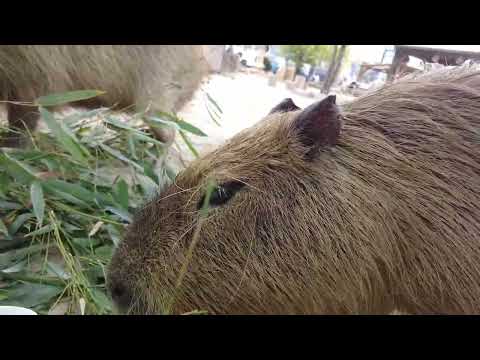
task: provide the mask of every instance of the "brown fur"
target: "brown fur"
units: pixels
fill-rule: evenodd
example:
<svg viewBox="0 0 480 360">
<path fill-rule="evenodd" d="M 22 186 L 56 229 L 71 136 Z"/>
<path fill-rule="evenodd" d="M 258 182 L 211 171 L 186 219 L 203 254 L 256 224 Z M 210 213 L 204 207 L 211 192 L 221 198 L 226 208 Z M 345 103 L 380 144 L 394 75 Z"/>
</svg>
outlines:
<svg viewBox="0 0 480 360">
<path fill-rule="evenodd" d="M 306 148 L 301 145 L 291 125 L 298 112 L 276 113 L 237 135 L 217 150 L 196 161 L 177 177 L 176 181 L 140 211 L 113 258 L 108 276 L 110 289 L 120 284 L 133 297 L 130 310 L 134 313 L 179 313 L 195 310 L 205 310 L 212 314 L 389 314 L 395 309 L 412 314 L 480 314 L 480 71 L 470 68 L 459 68 L 409 78 L 385 87 L 344 107 L 343 126 L 338 145 L 321 149 L 313 161 L 305 160 Z M 207 177 L 214 177 L 219 183 L 238 178 L 249 184 L 224 205 L 213 209 L 202 226 L 192 261 L 173 306 L 169 308 L 173 287 L 199 217 L 196 206 Z"/>
<path fill-rule="evenodd" d="M 118 110 L 129 106 L 131 111 L 145 110 L 151 102 L 151 110 L 159 110 L 167 112 L 179 110 L 191 97 L 208 69 L 201 46 L 161 45 L 0 45 L 0 101 L 32 102 L 39 96 L 69 91 L 89 89 L 104 90 L 106 94 L 93 101 L 78 102 L 87 107 L 106 106 L 111 107 L 115 105 Z M 10 127 L 23 128 L 23 122 L 31 130 L 35 129 L 39 115 L 35 108 L 8 103 L 7 108 Z M 15 145 L 18 139 L 13 138 L 9 143 Z"/>
</svg>

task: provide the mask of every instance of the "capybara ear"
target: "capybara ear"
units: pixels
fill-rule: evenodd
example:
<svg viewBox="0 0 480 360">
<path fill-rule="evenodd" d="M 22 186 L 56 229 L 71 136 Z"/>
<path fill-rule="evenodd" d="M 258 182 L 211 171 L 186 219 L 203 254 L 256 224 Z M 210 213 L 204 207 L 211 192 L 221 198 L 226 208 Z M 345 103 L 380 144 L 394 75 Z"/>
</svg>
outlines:
<svg viewBox="0 0 480 360">
<path fill-rule="evenodd" d="M 295 111 L 301 109 L 297 106 L 296 106 L 291 98 L 286 98 L 272 109 L 269 113 L 269 115 L 274 113 Z"/>
<path fill-rule="evenodd" d="M 339 109 L 336 103 L 336 95 L 330 95 L 324 99 L 313 104 L 306 108 L 296 116 L 292 124 L 294 128 L 298 133 L 299 138 L 303 145 L 312 148 L 307 155 L 310 157 L 315 154 L 320 147 L 325 146 L 334 146 L 338 139 L 341 128 L 341 117 Z"/>
</svg>

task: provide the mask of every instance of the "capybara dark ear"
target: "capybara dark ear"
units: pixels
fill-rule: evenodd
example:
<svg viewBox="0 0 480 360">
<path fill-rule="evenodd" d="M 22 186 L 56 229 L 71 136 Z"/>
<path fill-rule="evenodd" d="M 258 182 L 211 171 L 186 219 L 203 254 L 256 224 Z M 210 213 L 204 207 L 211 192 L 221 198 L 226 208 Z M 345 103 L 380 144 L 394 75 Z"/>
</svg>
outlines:
<svg viewBox="0 0 480 360">
<path fill-rule="evenodd" d="M 272 109 L 269 113 L 269 115 L 274 113 L 295 111 L 301 109 L 297 106 L 296 106 L 291 98 L 286 98 Z"/>
<path fill-rule="evenodd" d="M 334 146 L 338 140 L 341 128 L 341 117 L 339 109 L 336 103 L 336 95 L 330 95 L 324 99 L 313 104 L 303 110 L 293 121 L 293 126 L 298 133 L 301 143 L 311 149 L 307 155 L 310 157 L 315 154 L 320 147 L 329 146 Z"/>
</svg>

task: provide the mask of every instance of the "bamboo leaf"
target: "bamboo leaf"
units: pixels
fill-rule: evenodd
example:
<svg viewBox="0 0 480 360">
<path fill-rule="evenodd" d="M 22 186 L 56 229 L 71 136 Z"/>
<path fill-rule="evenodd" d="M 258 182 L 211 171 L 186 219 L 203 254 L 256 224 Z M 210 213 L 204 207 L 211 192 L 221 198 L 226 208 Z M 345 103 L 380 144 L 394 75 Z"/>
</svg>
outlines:
<svg viewBox="0 0 480 360">
<path fill-rule="evenodd" d="M 6 226 L 0 218 L 0 233 L 2 233 L 6 236 L 9 236 L 8 230 Z"/>
<path fill-rule="evenodd" d="M 206 137 L 207 135 L 199 129 L 191 124 L 184 121 L 185 120 L 179 119 L 178 118 L 177 123 L 182 130 L 186 131 L 198 136 Z"/>
<path fill-rule="evenodd" d="M 9 289 L 8 294 L 8 299 L 0 301 L 0 305 L 19 306 L 29 308 L 42 304 L 59 295 L 63 291 L 62 287 L 52 285 L 29 283 L 23 283 Z"/>
<path fill-rule="evenodd" d="M 29 184 L 36 179 L 35 173 L 26 165 L 11 157 L 4 152 L 0 151 L 0 164 L 5 168 L 7 173 L 14 177 L 15 179 L 24 184 Z"/>
<path fill-rule="evenodd" d="M 186 134 L 182 131 L 180 131 L 180 134 L 182 138 L 186 144 L 187 146 L 193 154 L 194 156 L 198 158 L 199 156 L 199 155 L 195 148 L 191 142 L 188 138 Z"/>
<path fill-rule="evenodd" d="M 45 206 L 45 201 L 44 199 L 42 186 L 40 182 L 39 181 L 35 181 L 31 184 L 30 189 L 31 200 L 33 207 L 34 213 L 37 219 L 39 225 L 42 225 L 44 216 Z"/>
<path fill-rule="evenodd" d="M 34 216 L 30 213 L 23 213 L 25 214 L 18 215 L 15 220 L 10 226 L 9 228 L 9 232 L 12 236 L 15 235 L 22 225 L 28 220 Z"/>
<path fill-rule="evenodd" d="M 77 140 L 73 137 L 71 133 L 66 132 L 57 122 L 52 113 L 42 107 L 39 109 L 43 119 L 46 123 L 48 127 L 57 140 L 61 143 L 64 149 L 71 154 L 73 158 L 81 163 L 86 164 L 88 159 L 85 157 L 83 148 Z"/>
<path fill-rule="evenodd" d="M 132 221 L 132 217 L 127 211 L 120 209 L 112 207 L 107 206 L 105 209 L 110 212 L 118 216 L 123 220 L 129 223 Z"/>
<path fill-rule="evenodd" d="M 118 202 L 124 209 L 128 209 L 129 203 L 128 185 L 127 184 L 123 179 L 120 179 L 115 186 L 115 195 Z"/>
<path fill-rule="evenodd" d="M 210 96 L 208 92 L 205 91 L 206 96 L 209 102 L 213 104 L 219 112 L 221 114 L 223 114 L 223 112 L 220 107 L 214 99 Z"/>
<path fill-rule="evenodd" d="M 133 166 L 137 169 L 143 172 L 143 168 L 135 162 L 129 159 L 120 152 L 116 150 L 113 149 L 107 145 L 103 144 L 99 144 L 100 147 L 107 152 L 118 159 L 132 165 Z"/>
<path fill-rule="evenodd" d="M 96 97 L 105 93 L 104 91 L 94 90 L 81 90 L 79 91 L 74 91 L 62 93 L 58 93 L 40 97 L 35 100 L 36 105 L 48 107 L 49 106 L 54 106 L 73 102 L 77 101 L 84 100 Z"/>
<path fill-rule="evenodd" d="M 7 210 L 16 210 L 21 209 L 24 207 L 20 204 L 6 201 L 0 201 L 0 209 Z"/>
</svg>

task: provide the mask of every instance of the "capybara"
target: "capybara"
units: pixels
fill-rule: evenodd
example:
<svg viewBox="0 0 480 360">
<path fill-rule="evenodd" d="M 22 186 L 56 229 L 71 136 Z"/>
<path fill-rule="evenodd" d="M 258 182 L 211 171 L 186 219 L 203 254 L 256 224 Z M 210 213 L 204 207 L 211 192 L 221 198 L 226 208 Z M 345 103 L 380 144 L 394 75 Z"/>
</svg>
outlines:
<svg viewBox="0 0 480 360">
<path fill-rule="evenodd" d="M 480 69 L 473 67 L 462 67 L 407 78 L 391 84 L 341 107 L 336 105 L 335 96 L 330 96 L 302 110 L 287 98 L 256 125 L 237 134 L 216 150 L 196 160 L 176 177 L 175 182 L 139 211 L 114 255 L 108 273 L 108 287 L 120 312 L 139 314 L 177 314 L 198 310 L 213 314 L 390 314 L 395 310 L 410 314 L 480 314 Z M 210 211 L 206 218 L 200 210 L 208 178 L 219 184 L 210 198 Z M 190 244 L 196 238 L 196 244 L 182 282 L 178 281 Z"/>
<path fill-rule="evenodd" d="M 11 128 L 34 130 L 38 121 L 39 113 L 35 107 L 19 105 L 11 102 L 32 102 L 40 96 L 70 91 L 91 89 L 105 91 L 104 95 L 94 99 L 77 102 L 77 104 L 88 108 L 102 106 L 112 107 L 134 111 L 144 111 L 150 105 L 149 109 L 153 111 L 159 110 L 166 112 L 177 111 L 190 99 L 199 86 L 203 77 L 208 71 L 208 65 L 203 56 L 203 47 L 198 45 L 29 45 L 0 45 L 0 100 L 7 101 L 8 122 Z M 18 146 L 22 138 L 11 132 L 3 141 L 3 146 Z M 175 134 L 171 129 L 165 128 L 156 132 L 162 141 L 169 142 Z"/>
</svg>

